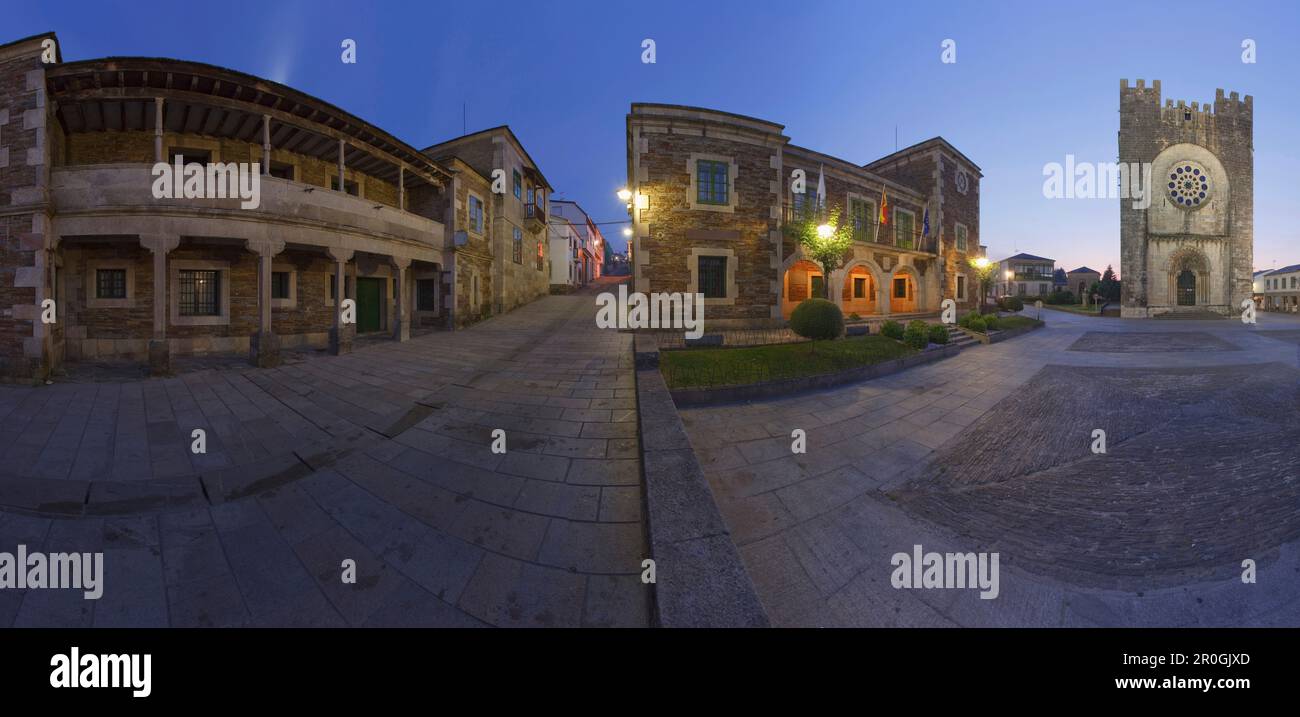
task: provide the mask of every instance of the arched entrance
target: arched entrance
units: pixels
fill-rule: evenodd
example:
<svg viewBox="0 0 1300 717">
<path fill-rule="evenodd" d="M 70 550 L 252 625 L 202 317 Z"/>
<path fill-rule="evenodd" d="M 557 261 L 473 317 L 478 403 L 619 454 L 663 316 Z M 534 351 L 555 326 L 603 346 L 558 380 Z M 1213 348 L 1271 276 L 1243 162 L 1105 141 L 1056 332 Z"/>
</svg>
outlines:
<svg viewBox="0 0 1300 717">
<path fill-rule="evenodd" d="M 859 264 L 850 268 L 845 277 L 841 294 L 841 306 L 845 315 L 857 314 L 863 316 L 878 313 L 877 298 L 878 287 L 874 275 L 867 267 Z"/>
<path fill-rule="evenodd" d="M 1190 269 L 1185 269 L 1179 273 L 1177 280 L 1177 305 L 1182 306 L 1196 306 L 1196 276 Z"/>
<path fill-rule="evenodd" d="M 1197 247 L 1185 246 L 1175 251 L 1169 258 L 1167 269 L 1168 305 L 1179 306 L 1195 306 L 1209 304 L 1210 264 L 1206 256 Z"/>
<path fill-rule="evenodd" d="M 891 313 L 910 313 L 918 311 L 918 300 L 919 282 L 914 270 L 910 267 L 899 267 L 892 275 L 888 289 Z"/>
<path fill-rule="evenodd" d="M 821 298 L 825 296 L 824 285 L 825 279 L 823 269 L 815 263 L 807 260 L 798 260 L 785 272 L 782 308 L 783 319 L 789 319 L 794 309 L 803 301 L 809 298 Z"/>
</svg>

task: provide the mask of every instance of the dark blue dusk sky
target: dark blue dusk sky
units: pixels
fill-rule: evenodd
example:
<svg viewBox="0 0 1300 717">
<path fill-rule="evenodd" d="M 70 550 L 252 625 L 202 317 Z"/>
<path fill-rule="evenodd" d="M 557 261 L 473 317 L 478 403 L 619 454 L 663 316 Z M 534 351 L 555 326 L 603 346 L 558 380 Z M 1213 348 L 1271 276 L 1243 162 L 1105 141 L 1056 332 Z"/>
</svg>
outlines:
<svg viewBox="0 0 1300 717">
<path fill-rule="evenodd" d="M 331 102 L 420 147 L 462 134 L 462 103 L 467 104 L 469 131 L 509 123 L 562 197 L 580 202 L 598 222 L 627 219 L 613 192 L 625 181 L 624 116 L 634 100 L 700 105 L 782 122 L 793 142 L 861 164 L 879 157 L 901 147 L 941 134 L 983 168 L 981 240 L 995 260 L 1020 250 L 1051 257 L 1064 269 L 1119 263 L 1117 200 L 1049 200 L 1042 197 L 1043 165 L 1073 154 L 1081 161 L 1115 161 L 1119 78 L 1161 79 L 1165 98 L 1212 102 L 1217 87 L 1255 96 L 1255 267 L 1300 263 L 1300 197 L 1293 183 L 1300 145 L 1300 13 L 1294 0 L 1216 3 L 1060 2 L 616 2 L 266 2 L 4 2 L 2 42 L 53 29 L 67 61 L 114 55 L 159 56 L 207 62 L 274 79 Z M 344 37 L 358 41 L 358 63 L 346 66 L 339 60 Z M 957 41 L 957 64 L 939 62 L 944 38 Z M 643 38 L 657 41 L 657 64 L 641 64 Z M 1247 37 L 1257 43 L 1258 63 L 1243 64 L 1241 44 Z M 609 225 L 605 234 L 616 247 L 624 243 L 618 226 Z"/>
</svg>

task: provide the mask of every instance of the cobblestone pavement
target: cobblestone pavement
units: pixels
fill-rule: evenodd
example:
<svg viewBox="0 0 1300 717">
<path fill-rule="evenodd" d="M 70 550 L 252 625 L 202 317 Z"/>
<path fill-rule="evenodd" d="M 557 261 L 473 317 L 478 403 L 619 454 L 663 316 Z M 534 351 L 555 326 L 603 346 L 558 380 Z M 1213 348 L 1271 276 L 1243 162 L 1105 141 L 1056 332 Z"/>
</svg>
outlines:
<svg viewBox="0 0 1300 717">
<path fill-rule="evenodd" d="M 1300 453 L 1299 320 L 1265 313 L 1254 328 L 1230 321 L 1130 322 L 1044 311 L 1047 327 L 1003 343 L 967 349 L 956 357 L 873 381 L 783 399 L 681 411 L 690 438 L 764 605 L 776 626 L 876 626 L 1300 625 L 1300 497 L 1295 466 Z M 894 589 L 892 556 L 919 546 L 926 552 L 998 552 L 1001 593 L 984 601 L 975 589 Z M 1107 334 L 1110 342 L 1131 334 L 1149 348 L 1143 351 L 1069 351 L 1087 333 Z M 1092 454 L 1093 428 L 1107 430 L 1107 454 Z M 1199 335 L 1241 350 L 1195 350 Z M 807 431 L 807 453 L 792 454 L 792 430 Z M 1242 560 L 1255 560 L 1259 581 L 1242 584 Z"/>
<path fill-rule="evenodd" d="M 317 357 L 268 370 L 215 368 L 164 380 L 57 384 L 40 388 L 0 387 L 0 503 L 60 489 L 85 496 L 84 504 L 49 512 L 0 508 L 0 551 L 104 551 L 106 578 L 102 600 L 86 600 L 75 590 L 0 590 L 0 626 L 236 626 L 240 625 L 643 626 L 649 622 L 648 595 L 639 578 L 644 547 L 631 337 L 596 329 L 591 295 L 550 296 L 465 331 L 365 346 L 344 357 Z M 207 430 L 207 454 L 189 451 L 192 429 Z M 494 428 L 506 431 L 507 453 L 494 454 L 489 446 Z M 356 560 L 357 582 L 341 582 L 343 560 Z"/>
</svg>

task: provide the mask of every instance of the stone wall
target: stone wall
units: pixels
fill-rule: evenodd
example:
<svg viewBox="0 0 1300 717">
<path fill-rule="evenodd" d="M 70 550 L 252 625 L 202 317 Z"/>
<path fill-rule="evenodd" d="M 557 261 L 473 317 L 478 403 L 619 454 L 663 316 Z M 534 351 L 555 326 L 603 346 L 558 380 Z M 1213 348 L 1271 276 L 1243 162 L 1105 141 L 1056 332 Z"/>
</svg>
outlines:
<svg viewBox="0 0 1300 717">
<path fill-rule="evenodd" d="M 1122 312 L 1125 317 L 1142 317 L 1173 310 L 1169 260 L 1192 255 L 1211 268 L 1197 281 L 1198 306 L 1230 315 L 1239 312 L 1242 301 L 1252 297 L 1253 247 L 1253 98 L 1217 90 L 1213 104 L 1167 100 L 1162 104 L 1160 81 L 1155 80 L 1149 88 L 1140 79 L 1133 88 L 1123 79 L 1120 92 L 1119 162 L 1152 163 L 1154 187 L 1164 188 L 1162 169 L 1171 161 L 1191 160 L 1204 164 L 1217 180 L 1206 205 L 1190 209 L 1173 206 L 1164 191 L 1155 192 L 1150 208 L 1134 208 L 1132 200 L 1120 200 Z"/>
<path fill-rule="evenodd" d="M 62 330 L 58 324 L 48 326 L 40 322 L 41 302 L 52 295 L 51 254 L 47 248 L 46 228 L 49 222 L 49 173 L 50 151 L 45 132 L 51 121 L 45 95 L 45 70 L 40 58 L 42 36 L 0 47 L 0 379 L 27 380 L 43 377 L 57 365 L 59 356 L 55 346 Z"/>
</svg>

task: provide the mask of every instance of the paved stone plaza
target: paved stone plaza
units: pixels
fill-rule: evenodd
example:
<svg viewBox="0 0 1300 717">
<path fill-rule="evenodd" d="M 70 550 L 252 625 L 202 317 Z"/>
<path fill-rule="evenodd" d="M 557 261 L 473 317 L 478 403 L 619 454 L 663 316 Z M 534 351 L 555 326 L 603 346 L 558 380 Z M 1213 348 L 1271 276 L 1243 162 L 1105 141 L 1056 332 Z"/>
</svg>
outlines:
<svg viewBox="0 0 1300 717">
<path fill-rule="evenodd" d="M 1300 497 L 1295 467 L 1300 456 L 1300 382 L 1296 319 L 1263 313 L 1256 328 L 1229 321 L 1127 321 L 1045 311 L 1046 329 L 879 380 L 780 400 L 681 411 L 694 446 L 772 623 L 787 626 L 895 626 L 1300 625 Z M 998 552 L 1001 560 L 1000 596 L 988 601 L 969 589 L 894 589 L 890 556 L 919 544 L 928 552 Z M 1096 456 L 1091 449 L 1093 428 L 1107 431 L 1107 453 Z M 791 431 L 807 431 L 807 454 L 791 454 Z M 1259 582 L 1243 585 L 1241 562 L 1255 560 Z"/>
<path fill-rule="evenodd" d="M 40 388 L 0 387 L 0 549 L 105 552 L 104 598 L 93 602 L 70 590 L 0 590 L 0 625 L 646 626 L 652 623 L 652 598 L 639 576 L 647 550 L 631 335 L 596 330 L 591 295 L 551 296 L 468 330 L 366 345 L 346 356 L 299 355 L 275 370 L 218 361 L 168 380 L 114 380 L 110 370 Z M 1293 467 L 1300 458 L 1300 319 L 1264 313 L 1255 328 L 1230 321 L 1131 321 L 1046 312 L 1047 328 L 876 380 L 776 400 L 679 411 L 722 516 L 772 624 L 780 626 L 891 626 L 1300 625 L 1300 490 Z M 981 601 L 976 590 L 893 589 L 891 556 L 917 545 L 934 552 L 998 552 L 1000 596 Z M 207 453 L 190 452 L 191 430 L 207 430 Z M 344 558 L 358 563 L 356 585 L 339 580 Z M 792 455 L 790 434 L 807 431 L 808 452 Z M 1258 583 L 1240 583 L 1244 559 L 1257 562 Z M 495 428 L 507 431 L 507 454 L 489 450 Z M 1106 454 L 1093 453 L 1094 428 L 1106 431 Z"/>
<path fill-rule="evenodd" d="M 57 384 L 41 388 L 0 387 L 0 502 L 52 506 L 52 510 L 0 510 L 0 551 L 104 551 L 106 576 L 103 599 L 91 602 L 72 590 L 0 590 L 0 626 L 236 626 L 240 625 L 643 626 L 649 622 L 648 594 L 639 577 L 644 552 L 631 336 L 596 329 L 592 296 L 549 297 L 465 331 L 376 344 L 342 357 L 313 357 L 275 369 L 213 368 L 165 380 Z M 189 451 L 192 428 L 207 430 L 207 454 Z M 343 559 L 356 560 L 358 583 L 345 586 L 340 578 Z M 491 431 L 507 431 L 507 454 L 490 451 Z M 222 485 L 245 485 L 253 496 L 222 495 Z"/>
</svg>

